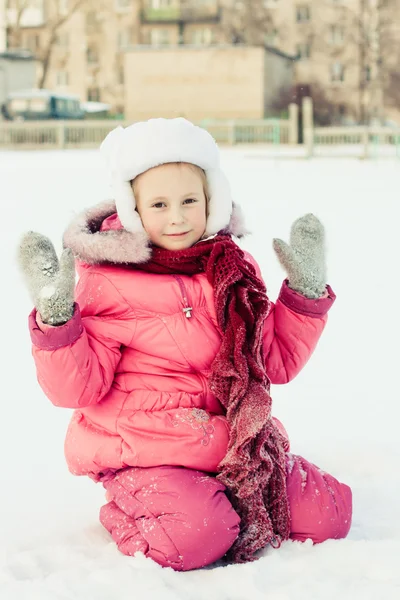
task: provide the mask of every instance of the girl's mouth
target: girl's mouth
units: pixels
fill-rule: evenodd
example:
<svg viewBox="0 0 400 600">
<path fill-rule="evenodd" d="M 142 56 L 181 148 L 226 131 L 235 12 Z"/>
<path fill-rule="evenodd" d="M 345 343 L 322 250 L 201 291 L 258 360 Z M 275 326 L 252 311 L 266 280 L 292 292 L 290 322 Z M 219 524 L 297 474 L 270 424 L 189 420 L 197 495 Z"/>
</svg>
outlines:
<svg viewBox="0 0 400 600">
<path fill-rule="evenodd" d="M 188 234 L 190 232 L 182 232 L 184 233 L 174 234 L 165 234 L 169 237 L 182 237 Z"/>
</svg>

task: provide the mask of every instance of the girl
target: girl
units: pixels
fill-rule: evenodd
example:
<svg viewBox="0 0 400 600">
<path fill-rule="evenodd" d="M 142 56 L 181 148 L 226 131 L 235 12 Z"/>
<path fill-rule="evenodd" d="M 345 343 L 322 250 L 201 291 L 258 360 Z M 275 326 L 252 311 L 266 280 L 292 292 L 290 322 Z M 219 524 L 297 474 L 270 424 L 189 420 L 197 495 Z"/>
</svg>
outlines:
<svg viewBox="0 0 400 600">
<path fill-rule="evenodd" d="M 219 166 L 219 151 L 212 137 L 205 131 L 182 119 L 155 119 L 112 131 L 101 146 L 110 163 L 115 201 L 96 206 L 77 218 L 64 234 L 64 249 L 59 263 L 50 240 L 30 231 L 20 243 L 19 261 L 36 308 L 29 318 L 38 382 L 54 405 L 75 409 L 64 444 L 69 471 L 102 482 L 107 491 L 107 504 L 100 510 L 100 520 L 125 555 L 141 551 L 161 565 L 184 571 L 205 566 L 225 556 L 238 563 L 254 559 L 258 550 L 270 544 L 276 548 L 285 539 L 322 541 L 347 536 L 351 521 L 351 489 L 300 457 L 290 454 L 286 430 L 271 414 L 270 385 L 291 381 L 309 359 L 326 324 L 327 312 L 336 298 L 325 280 L 323 225 L 311 214 L 297 220 L 292 227 L 291 246 L 275 239 L 274 248 L 288 275 L 275 305 L 268 299 L 258 266 L 232 239 L 245 233 L 239 208 L 232 202 L 229 186 Z M 75 260 L 80 277 L 75 291 Z"/>
</svg>

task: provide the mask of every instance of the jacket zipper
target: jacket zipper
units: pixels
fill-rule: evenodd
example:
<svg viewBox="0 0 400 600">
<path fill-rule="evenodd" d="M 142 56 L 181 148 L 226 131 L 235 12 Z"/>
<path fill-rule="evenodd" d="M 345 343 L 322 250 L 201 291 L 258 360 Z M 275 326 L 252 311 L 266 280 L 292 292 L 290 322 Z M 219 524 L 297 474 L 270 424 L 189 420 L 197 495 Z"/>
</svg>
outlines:
<svg viewBox="0 0 400 600">
<path fill-rule="evenodd" d="M 181 292 L 183 300 L 184 308 L 182 309 L 185 314 L 186 318 L 191 318 L 192 314 L 193 308 L 189 306 L 186 289 L 183 281 L 180 276 L 174 275 L 175 278 L 178 282 Z"/>
</svg>

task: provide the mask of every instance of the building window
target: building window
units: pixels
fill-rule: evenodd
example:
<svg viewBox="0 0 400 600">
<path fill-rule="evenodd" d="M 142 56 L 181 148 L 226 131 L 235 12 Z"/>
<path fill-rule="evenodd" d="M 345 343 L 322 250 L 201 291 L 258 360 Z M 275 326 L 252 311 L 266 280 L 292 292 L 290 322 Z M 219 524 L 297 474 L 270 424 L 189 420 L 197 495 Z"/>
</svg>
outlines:
<svg viewBox="0 0 400 600">
<path fill-rule="evenodd" d="M 97 87 L 91 87 L 93 88 L 89 88 L 88 91 L 87 97 L 88 101 L 96 102 L 100 102 L 101 97 L 100 94 L 100 89 Z"/>
<path fill-rule="evenodd" d="M 98 24 L 98 13 L 95 11 L 89 11 L 86 15 L 86 28 L 88 32 L 92 32 L 97 30 Z"/>
<path fill-rule="evenodd" d="M 29 50 L 33 53 L 34 53 L 39 49 L 40 43 L 40 36 L 37 34 L 29 34 L 26 39 L 26 45 Z"/>
<path fill-rule="evenodd" d="M 115 0 L 115 6 L 117 10 L 123 10 L 129 8 L 131 5 L 131 0 Z"/>
<path fill-rule="evenodd" d="M 331 45 L 343 45 L 345 36 L 344 29 L 344 27 L 340 25 L 335 24 L 331 24 L 329 28 L 329 41 Z"/>
<path fill-rule="evenodd" d="M 339 62 L 335 62 L 331 67 L 331 81 L 334 82 L 343 82 L 345 78 L 345 70 L 343 64 Z"/>
<path fill-rule="evenodd" d="M 306 60 L 310 58 L 311 52 L 311 48 L 310 43 L 306 42 L 304 42 L 296 45 L 297 57 L 301 60 Z"/>
<path fill-rule="evenodd" d="M 192 30 L 191 39 L 191 43 L 195 45 L 207 45 L 213 43 L 213 33 L 212 29 L 208 28 L 200 28 Z"/>
<path fill-rule="evenodd" d="M 176 0 L 150 0 L 150 8 L 155 10 L 160 9 L 168 8 L 177 5 Z"/>
<path fill-rule="evenodd" d="M 155 28 L 150 31 L 149 40 L 151 45 L 155 46 L 166 45 L 170 44 L 170 30 L 163 28 Z"/>
<path fill-rule="evenodd" d="M 56 42 L 59 47 L 64 48 L 68 48 L 69 44 L 69 35 L 67 32 L 63 32 L 58 34 Z"/>
<path fill-rule="evenodd" d="M 97 49 L 94 47 L 89 47 L 87 50 L 87 63 L 92 64 L 96 64 L 99 62 L 99 58 Z"/>
<path fill-rule="evenodd" d="M 131 28 L 127 28 L 118 32 L 118 41 L 117 41 L 119 50 L 123 50 L 129 48 L 132 44 L 132 32 Z"/>
<path fill-rule="evenodd" d="M 122 65 L 118 67 L 117 74 L 117 83 L 120 85 L 124 85 L 125 83 L 125 75 L 124 68 Z"/>
<path fill-rule="evenodd" d="M 311 19 L 311 9 L 309 5 L 303 4 L 305 5 L 297 5 L 296 8 L 296 22 L 298 23 L 302 23 L 309 22 Z"/>
<path fill-rule="evenodd" d="M 69 6 L 69 0 L 59 0 L 58 5 L 59 10 L 59 14 L 64 16 L 64 15 L 68 14 Z"/>
<path fill-rule="evenodd" d="M 265 34 L 264 41 L 267 46 L 274 47 L 277 45 L 278 41 L 279 33 L 278 29 L 275 28 Z"/>
<path fill-rule="evenodd" d="M 69 79 L 68 72 L 64 70 L 61 70 L 57 72 L 56 77 L 56 82 L 57 86 L 68 86 L 69 82 Z"/>
</svg>

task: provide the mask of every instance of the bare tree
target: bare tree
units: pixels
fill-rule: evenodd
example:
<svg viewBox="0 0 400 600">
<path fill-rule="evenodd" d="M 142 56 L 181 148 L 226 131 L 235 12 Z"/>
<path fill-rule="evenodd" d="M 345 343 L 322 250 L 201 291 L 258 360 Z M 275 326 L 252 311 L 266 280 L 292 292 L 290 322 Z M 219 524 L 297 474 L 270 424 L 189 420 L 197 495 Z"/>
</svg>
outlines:
<svg viewBox="0 0 400 600">
<path fill-rule="evenodd" d="M 339 67 L 337 73 L 333 72 L 333 78 L 340 82 L 342 69 L 343 81 L 354 80 L 354 89 L 347 88 L 347 93 L 353 94 L 357 99 L 357 116 L 360 123 L 367 123 L 373 118 L 382 119 L 384 110 L 385 94 L 393 96 L 393 102 L 400 102 L 400 90 L 398 90 L 396 73 L 400 55 L 400 30 L 398 26 L 400 14 L 400 0 L 359 0 L 355 3 L 321 3 L 318 8 L 319 15 L 312 29 L 310 40 L 313 56 L 319 54 L 325 63 L 327 55 L 331 60 L 333 66 Z"/>
<path fill-rule="evenodd" d="M 81 8 L 88 3 L 89 0 L 71 0 L 67 3 L 61 3 L 60 0 L 44 0 L 44 7 L 46 20 L 42 30 L 41 43 L 35 54 L 37 59 L 42 64 L 42 71 L 38 86 L 42 88 L 45 86 L 48 73 L 54 48 L 57 43 L 60 30 L 65 23 Z M 23 41 L 24 17 L 27 13 L 28 9 L 32 7 L 32 0 L 13 0 L 13 20 L 7 26 L 9 45 L 14 48 L 23 48 Z"/>
<path fill-rule="evenodd" d="M 268 8 L 268 3 L 263 0 L 226 0 L 221 3 L 223 9 L 222 16 L 222 29 L 227 42 L 237 44 L 241 43 L 246 44 L 265 44 L 269 36 L 273 33 L 274 29 L 273 11 Z"/>
<path fill-rule="evenodd" d="M 47 2 L 52 4 L 53 9 L 50 14 L 55 15 L 50 18 L 47 27 L 47 39 L 41 54 L 42 70 L 42 74 L 39 83 L 39 88 L 43 88 L 45 85 L 48 72 L 54 47 L 57 42 L 59 31 L 64 24 L 75 14 L 77 10 L 83 7 L 89 0 L 70 0 L 68 8 L 62 13 L 60 10 L 60 4 L 58 0 L 47 0 Z"/>
<path fill-rule="evenodd" d="M 395 107 L 398 111 L 400 104 L 400 81 L 398 65 L 400 60 L 400 0 L 380 0 L 379 25 L 377 32 L 378 46 L 379 50 L 377 62 L 378 66 L 379 84 L 382 90 L 383 99 L 385 106 Z"/>
<path fill-rule="evenodd" d="M 8 9 L 14 10 L 12 24 L 7 22 L 7 28 L 8 46 L 14 49 L 18 49 L 22 47 L 22 20 L 27 8 L 29 8 L 30 4 L 30 0 L 14 0 L 14 4 L 9 4 Z"/>
<path fill-rule="evenodd" d="M 286 88 L 281 88 L 278 93 L 271 106 L 274 116 L 287 118 L 288 108 L 291 103 L 296 103 L 299 107 L 299 118 L 302 119 L 302 101 L 304 97 L 311 97 L 313 101 L 313 111 L 314 121 L 317 126 L 327 126 L 340 124 L 342 117 L 342 105 L 337 102 L 328 95 L 326 91 L 320 83 L 316 81 L 312 81 L 308 84 L 294 86 L 290 89 Z M 299 135 L 302 137 L 302 128 L 300 127 Z"/>
</svg>

